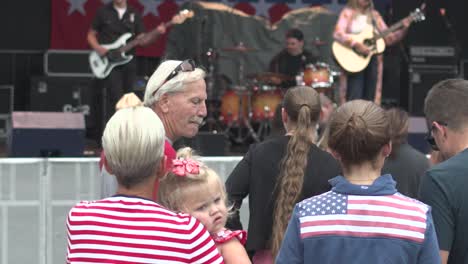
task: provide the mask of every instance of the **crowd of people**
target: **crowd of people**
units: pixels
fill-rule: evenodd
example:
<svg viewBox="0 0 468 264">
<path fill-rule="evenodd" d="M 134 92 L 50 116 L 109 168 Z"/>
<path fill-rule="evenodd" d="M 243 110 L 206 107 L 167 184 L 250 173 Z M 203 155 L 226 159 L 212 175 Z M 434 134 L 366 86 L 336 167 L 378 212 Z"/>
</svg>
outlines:
<svg viewBox="0 0 468 264">
<path fill-rule="evenodd" d="M 162 62 L 149 79 L 142 102 L 133 94 L 125 94 L 116 105 L 116 111 L 108 121 L 102 134 L 102 165 L 105 181 L 115 181 L 116 189 L 104 189 L 102 200 L 78 202 L 70 211 L 66 223 L 68 234 L 66 263 L 359 263 L 468 263 L 468 227 L 463 223 L 468 217 L 468 197 L 464 188 L 468 184 L 466 156 L 468 144 L 468 81 L 456 79 L 442 81 L 432 87 L 425 100 L 424 110 L 429 130 L 427 138 L 434 152 L 432 162 L 408 143 L 409 116 L 404 110 L 395 108 L 386 109 L 375 103 L 375 92 L 368 89 L 362 76 L 352 83 L 348 101 L 336 107 L 331 100 L 311 87 L 298 85 L 287 88 L 280 107 L 276 110 L 278 133 L 262 142 L 252 144 L 224 183 L 216 171 L 204 164 L 191 148 L 173 149 L 173 142 L 181 137 L 194 138 L 207 114 L 205 72 L 190 59 L 182 61 L 170 60 Z M 374 18 L 381 29 L 386 28 L 377 14 L 365 7 L 369 0 L 351 0 L 340 16 L 337 34 L 343 43 L 359 50 L 364 48 L 346 38 L 349 28 L 357 29 L 354 20 L 371 23 Z M 279 70 L 278 60 L 303 63 L 303 56 L 312 60 L 302 48 L 300 31 L 289 31 L 288 49 L 271 64 Z M 246 196 L 249 200 L 249 222 L 247 227 L 242 226 L 239 211 Z M 131 20 L 129 10 L 110 10 L 110 3 L 107 11 Z M 113 0 L 113 4 L 127 1 Z M 297 71 L 288 65 L 287 70 Z"/>
</svg>

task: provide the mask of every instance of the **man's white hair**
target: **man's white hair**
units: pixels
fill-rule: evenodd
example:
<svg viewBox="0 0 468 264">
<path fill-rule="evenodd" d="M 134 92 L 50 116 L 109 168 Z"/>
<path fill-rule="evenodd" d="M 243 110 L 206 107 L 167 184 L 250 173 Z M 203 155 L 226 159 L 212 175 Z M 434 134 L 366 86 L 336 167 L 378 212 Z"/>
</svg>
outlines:
<svg viewBox="0 0 468 264">
<path fill-rule="evenodd" d="M 161 98 L 162 95 L 168 93 L 175 93 L 180 92 L 184 89 L 186 84 L 196 81 L 204 79 L 206 73 L 201 69 L 197 67 L 194 71 L 186 72 L 179 72 L 175 77 L 170 80 L 165 82 L 166 78 L 178 67 L 182 62 L 177 60 L 169 60 L 162 62 L 152 75 L 148 81 L 147 84 L 144 97 L 144 105 L 150 107 Z"/>
</svg>

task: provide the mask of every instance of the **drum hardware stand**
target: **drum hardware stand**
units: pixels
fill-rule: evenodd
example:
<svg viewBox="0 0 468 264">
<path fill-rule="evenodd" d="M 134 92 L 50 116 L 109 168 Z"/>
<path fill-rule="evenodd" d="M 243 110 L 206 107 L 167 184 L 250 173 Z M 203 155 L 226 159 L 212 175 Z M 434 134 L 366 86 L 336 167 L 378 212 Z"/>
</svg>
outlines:
<svg viewBox="0 0 468 264">
<path fill-rule="evenodd" d="M 234 127 L 238 128 L 237 129 L 237 136 L 233 139 L 237 143 L 243 143 L 249 136 L 253 138 L 256 142 L 260 142 L 260 140 L 253 128 L 250 121 L 253 115 L 251 101 L 252 103 L 252 93 L 248 87 L 244 86 L 244 71 L 243 56 L 239 56 L 238 86 L 235 89 L 239 99 L 239 107 L 238 116 L 237 120 L 231 121 L 228 125 L 225 130 L 225 135 L 229 139 L 232 134 L 231 131 Z M 223 49 L 226 51 L 237 52 L 242 53 L 238 55 L 240 55 L 249 51 L 254 51 L 254 49 L 248 48 L 245 46 L 243 42 L 239 42 L 235 47 Z M 242 95 L 246 90 L 247 94 L 247 117 L 244 116 L 243 109 L 244 104 Z M 247 129 L 247 134 L 243 137 L 242 130 L 243 124 Z M 237 124 L 236 126 L 233 125 Z"/>
<path fill-rule="evenodd" d="M 207 116 L 204 123 L 205 123 L 207 127 L 209 132 L 215 132 L 222 129 L 218 119 L 216 119 L 214 115 L 215 111 L 218 108 L 216 104 L 219 104 L 218 100 L 214 98 L 215 80 L 215 72 L 216 66 L 215 66 L 218 54 L 210 47 L 205 54 L 208 59 L 208 68 L 206 76 L 207 96 L 207 103 L 206 103 L 208 115 Z"/>
<path fill-rule="evenodd" d="M 272 127 L 271 123 L 271 119 L 269 118 L 264 118 L 260 123 L 257 134 L 260 139 L 263 140 L 268 136 L 270 135 Z M 264 115 L 265 117 L 269 117 L 270 115 L 271 110 L 269 106 L 264 106 Z"/>
</svg>

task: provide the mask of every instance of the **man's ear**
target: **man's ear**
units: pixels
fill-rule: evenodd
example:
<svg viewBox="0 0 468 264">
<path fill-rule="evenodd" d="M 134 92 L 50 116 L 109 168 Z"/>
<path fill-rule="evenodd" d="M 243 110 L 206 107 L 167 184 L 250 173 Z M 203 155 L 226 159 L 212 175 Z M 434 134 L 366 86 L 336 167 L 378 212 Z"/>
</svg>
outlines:
<svg viewBox="0 0 468 264">
<path fill-rule="evenodd" d="M 168 94 L 163 94 L 160 98 L 160 99 L 157 103 L 159 107 L 163 113 L 168 113 L 169 111 L 169 104 L 170 100 Z"/>
</svg>

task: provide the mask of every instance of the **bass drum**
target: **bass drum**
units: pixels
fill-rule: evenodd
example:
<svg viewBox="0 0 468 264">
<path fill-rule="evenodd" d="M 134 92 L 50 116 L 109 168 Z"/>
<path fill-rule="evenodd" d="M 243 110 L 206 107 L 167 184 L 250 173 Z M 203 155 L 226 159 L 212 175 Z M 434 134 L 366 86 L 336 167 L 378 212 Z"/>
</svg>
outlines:
<svg viewBox="0 0 468 264">
<path fill-rule="evenodd" d="M 221 99 L 220 114 L 220 120 L 227 125 L 228 125 L 239 120 L 240 117 L 247 118 L 248 114 L 248 96 L 243 91 L 227 90 L 224 94 Z M 241 114 L 240 112 L 241 109 Z"/>
<path fill-rule="evenodd" d="M 281 102 L 283 97 L 282 93 L 280 89 L 273 89 L 271 90 L 262 90 L 258 91 L 254 94 L 252 102 L 253 114 L 253 121 L 261 122 L 267 119 L 273 119 L 276 109 Z"/>
</svg>

